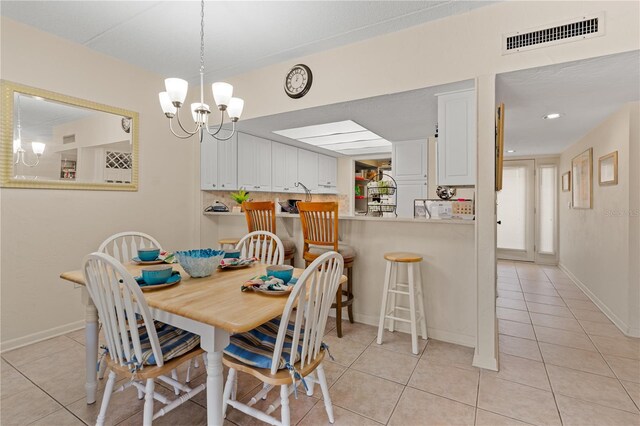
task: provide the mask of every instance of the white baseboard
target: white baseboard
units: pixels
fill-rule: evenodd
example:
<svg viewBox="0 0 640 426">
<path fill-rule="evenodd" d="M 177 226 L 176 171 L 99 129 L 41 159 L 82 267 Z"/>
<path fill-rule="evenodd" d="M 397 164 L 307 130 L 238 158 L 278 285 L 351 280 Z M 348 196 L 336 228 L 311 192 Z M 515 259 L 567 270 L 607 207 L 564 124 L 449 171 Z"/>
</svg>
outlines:
<svg viewBox="0 0 640 426">
<path fill-rule="evenodd" d="M 493 371 L 499 371 L 498 366 L 498 362 L 496 358 L 492 357 L 482 357 L 476 352 L 474 355 L 472 364 L 474 367 L 486 369 Z"/>
<path fill-rule="evenodd" d="M 0 343 L 0 353 L 15 349 L 35 343 L 55 337 L 65 334 L 85 327 L 85 320 L 81 320 L 75 322 L 56 327 L 43 331 L 31 334 L 21 337 L 4 341 Z"/>
<path fill-rule="evenodd" d="M 628 325 L 622 320 L 582 282 L 563 264 L 559 263 L 558 265 L 561 270 L 566 273 L 569 277 L 585 294 L 620 330 L 624 334 L 630 337 L 640 337 L 640 329 L 635 328 Z"/>
</svg>

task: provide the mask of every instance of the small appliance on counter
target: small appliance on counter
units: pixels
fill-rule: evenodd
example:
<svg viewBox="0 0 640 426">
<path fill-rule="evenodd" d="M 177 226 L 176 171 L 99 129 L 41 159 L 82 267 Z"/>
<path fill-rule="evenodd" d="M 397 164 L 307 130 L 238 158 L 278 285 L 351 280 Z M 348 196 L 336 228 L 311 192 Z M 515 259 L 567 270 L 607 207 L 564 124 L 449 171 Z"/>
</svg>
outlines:
<svg viewBox="0 0 640 426">
<path fill-rule="evenodd" d="M 229 212 L 229 208 L 223 203 L 217 200 L 213 204 L 207 207 L 204 211 L 207 212 Z"/>
<path fill-rule="evenodd" d="M 464 199 L 463 198 L 450 200 L 432 199 L 418 199 L 414 200 L 414 218 L 441 219 L 454 219 L 473 220 L 475 215 L 474 206 L 474 200 L 470 199 Z"/>
<path fill-rule="evenodd" d="M 281 207 L 283 212 L 289 213 L 292 214 L 298 214 L 297 202 L 302 200 L 294 199 L 289 199 L 284 202 L 278 202 Z"/>
</svg>

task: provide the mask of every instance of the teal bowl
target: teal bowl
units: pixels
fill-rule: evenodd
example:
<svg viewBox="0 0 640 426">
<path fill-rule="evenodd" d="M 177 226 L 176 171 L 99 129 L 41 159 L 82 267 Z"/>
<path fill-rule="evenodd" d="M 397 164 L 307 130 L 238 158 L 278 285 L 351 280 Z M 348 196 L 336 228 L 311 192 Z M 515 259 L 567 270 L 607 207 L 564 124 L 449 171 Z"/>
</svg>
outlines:
<svg viewBox="0 0 640 426">
<path fill-rule="evenodd" d="M 241 251 L 239 250 L 225 250 L 224 258 L 240 258 L 241 254 Z"/>
<path fill-rule="evenodd" d="M 158 266 L 150 267 L 142 269 L 142 277 L 145 283 L 153 285 L 166 283 L 171 276 L 173 272 L 172 266 L 168 265 L 160 265 Z"/>
<path fill-rule="evenodd" d="M 160 249 L 154 248 L 140 248 L 142 249 L 138 249 L 138 256 L 141 261 L 153 261 L 157 259 L 159 254 L 160 254 Z"/>
<path fill-rule="evenodd" d="M 273 266 L 268 266 L 266 270 L 267 276 L 271 276 L 282 280 L 286 284 L 292 279 L 293 275 L 293 270 L 294 270 L 293 266 L 287 265 L 271 265 Z"/>
</svg>

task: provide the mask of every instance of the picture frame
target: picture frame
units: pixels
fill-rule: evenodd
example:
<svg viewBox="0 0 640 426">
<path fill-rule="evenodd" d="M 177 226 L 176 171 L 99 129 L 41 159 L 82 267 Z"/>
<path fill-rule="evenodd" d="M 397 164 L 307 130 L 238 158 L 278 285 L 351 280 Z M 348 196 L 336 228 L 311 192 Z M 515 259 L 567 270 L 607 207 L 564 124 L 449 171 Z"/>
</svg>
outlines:
<svg viewBox="0 0 640 426">
<path fill-rule="evenodd" d="M 496 159 L 495 168 L 495 190 L 498 191 L 502 190 L 503 184 L 503 172 L 504 150 L 504 121 L 505 107 L 503 102 L 496 108 L 495 151 Z"/>
<path fill-rule="evenodd" d="M 572 159 L 571 176 L 572 208 L 577 209 L 591 209 L 593 205 L 593 148 L 589 148 Z"/>
<path fill-rule="evenodd" d="M 562 175 L 561 183 L 562 185 L 562 190 L 563 192 L 567 192 L 571 191 L 571 171 L 568 171 Z"/>
<path fill-rule="evenodd" d="M 599 183 L 600 186 L 613 185 L 618 185 L 618 152 L 617 150 L 610 153 L 599 158 L 599 165 L 598 169 Z"/>
</svg>

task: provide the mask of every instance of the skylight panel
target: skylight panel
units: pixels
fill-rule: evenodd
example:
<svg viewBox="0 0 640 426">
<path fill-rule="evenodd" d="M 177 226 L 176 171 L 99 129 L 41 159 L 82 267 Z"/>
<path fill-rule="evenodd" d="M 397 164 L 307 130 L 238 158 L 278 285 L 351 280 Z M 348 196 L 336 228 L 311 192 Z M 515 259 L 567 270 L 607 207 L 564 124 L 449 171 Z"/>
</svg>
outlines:
<svg viewBox="0 0 640 426">
<path fill-rule="evenodd" d="M 299 140 L 305 138 L 322 136 L 345 133 L 350 133 L 368 130 L 349 119 L 345 121 L 335 122 L 317 125 L 308 126 L 282 130 L 278 131 L 274 131 L 274 133 L 293 139 Z"/>
<path fill-rule="evenodd" d="M 317 146 L 329 145 L 348 142 L 363 141 L 380 139 L 380 136 L 368 130 L 363 131 L 329 135 L 298 139 L 299 141 L 311 144 Z"/>
</svg>

